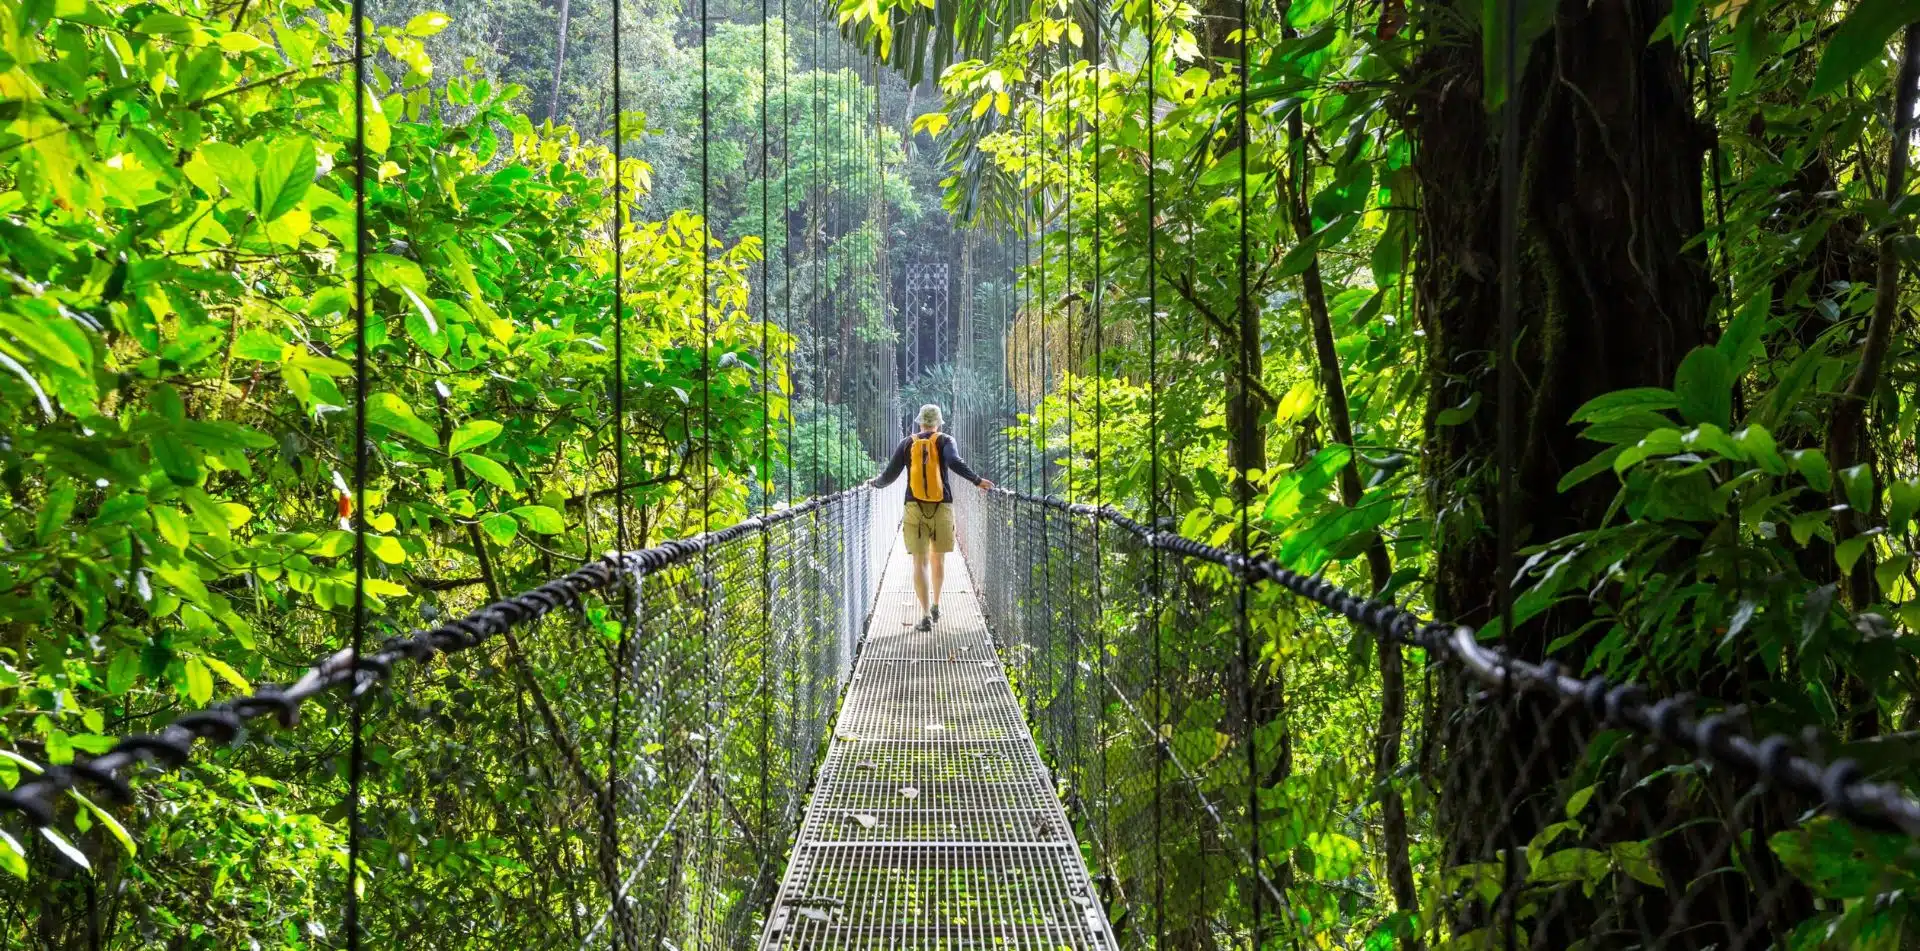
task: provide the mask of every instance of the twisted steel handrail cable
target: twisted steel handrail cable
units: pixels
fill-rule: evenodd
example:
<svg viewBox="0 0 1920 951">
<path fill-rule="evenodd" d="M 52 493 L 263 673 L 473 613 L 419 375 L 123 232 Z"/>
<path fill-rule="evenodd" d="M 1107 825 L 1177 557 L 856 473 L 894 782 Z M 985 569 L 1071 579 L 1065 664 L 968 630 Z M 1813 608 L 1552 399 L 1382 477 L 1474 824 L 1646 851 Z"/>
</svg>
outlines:
<svg viewBox="0 0 1920 951">
<path fill-rule="evenodd" d="M 51 826 L 56 818 L 50 799 L 85 780 L 119 803 L 131 800 L 127 769 L 149 763 L 170 771 L 189 761 L 195 741 L 233 742 L 246 722 L 272 713 L 281 728 L 294 728 L 306 700 L 351 684 L 350 698 L 362 697 L 403 661 L 423 662 L 437 655 L 470 649 L 512 629 L 537 621 L 563 606 L 576 609 L 583 597 L 622 582 L 633 586 L 649 575 L 696 559 L 707 550 L 830 506 L 868 490 L 857 487 L 815 498 L 711 532 L 634 551 L 616 551 L 528 591 L 488 605 L 439 626 L 385 639 L 378 651 L 355 660 L 355 650 L 345 647 L 313 667 L 289 687 L 263 685 L 250 695 L 224 701 L 178 717 L 156 733 L 126 736 L 105 754 L 68 766 L 47 768 L 41 775 L 0 794 L 0 809 L 21 812 L 35 827 Z"/>
<path fill-rule="evenodd" d="M 1695 717 L 1682 697 L 1653 698 L 1638 684 L 1612 682 L 1602 676 L 1578 679 L 1554 661 L 1528 661 L 1509 656 L 1501 647 L 1480 644 L 1470 628 L 1424 618 L 1393 603 L 1361 595 L 1318 576 L 1294 571 L 1265 556 L 1246 558 L 1228 549 L 1153 529 L 1108 506 L 1094 506 L 997 487 L 990 491 L 1078 516 L 1105 521 L 1135 536 L 1148 550 L 1169 553 L 1221 567 L 1234 576 L 1274 583 L 1383 637 L 1426 650 L 1439 659 L 1459 665 L 1488 686 L 1535 694 L 1584 707 L 1596 720 L 1608 726 L 1624 728 L 1679 749 L 1698 761 L 1723 764 L 1772 786 L 1817 800 L 1830 812 L 1864 828 L 1920 839 L 1920 803 L 1894 784 L 1867 780 L 1858 762 L 1845 756 L 1828 760 L 1795 749 L 1801 744 L 1781 735 L 1752 736 L 1727 711 Z"/>
</svg>

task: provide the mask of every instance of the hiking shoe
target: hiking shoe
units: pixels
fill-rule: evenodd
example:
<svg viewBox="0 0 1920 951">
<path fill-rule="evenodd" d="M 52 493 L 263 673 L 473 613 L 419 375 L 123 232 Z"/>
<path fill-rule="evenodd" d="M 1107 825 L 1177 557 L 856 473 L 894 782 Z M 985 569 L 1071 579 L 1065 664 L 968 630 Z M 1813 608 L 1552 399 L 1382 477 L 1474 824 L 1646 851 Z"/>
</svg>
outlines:
<svg viewBox="0 0 1920 951">
<path fill-rule="evenodd" d="M 932 621 L 937 622 L 940 618 L 940 609 L 938 604 L 936 604 L 931 607 L 929 616 Z"/>
<path fill-rule="evenodd" d="M 928 632 L 932 630 L 932 622 L 930 617 L 923 617 L 920 622 L 916 625 L 915 630 L 921 632 Z"/>
</svg>

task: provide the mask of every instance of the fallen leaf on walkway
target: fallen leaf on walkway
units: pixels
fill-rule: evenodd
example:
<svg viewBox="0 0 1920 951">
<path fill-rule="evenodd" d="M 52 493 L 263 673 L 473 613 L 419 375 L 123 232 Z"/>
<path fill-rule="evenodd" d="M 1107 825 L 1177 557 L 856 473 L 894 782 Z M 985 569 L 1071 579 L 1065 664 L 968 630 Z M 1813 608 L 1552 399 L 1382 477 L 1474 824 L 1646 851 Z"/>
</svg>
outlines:
<svg viewBox="0 0 1920 951">
<path fill-rule="evenodd" d="M 899 788 L 899 792 L 902 796 L 911 800 L 917 799 L 920 791 L 914 787 L 908 786 Z"/>
<path fill-rule="evenodd" d="M 924 728 L 929 731 L 937 731 L 946 729 L 944 724 L 929 724 Z"/>
<path fill-rule="evenodd" d="M 856 762 L 856 769 L 871 770 L 877 768 L 876 764 L 871 761 L 863 761 Z"/>
<path fill-rule="evenodd" d="M 850 813 L 847 817 L 851 820 L 858 823 L 863 829 L 873 829 L 877 824 L 877 817 L 868 814 L 858 813 Z"/>
</svg>

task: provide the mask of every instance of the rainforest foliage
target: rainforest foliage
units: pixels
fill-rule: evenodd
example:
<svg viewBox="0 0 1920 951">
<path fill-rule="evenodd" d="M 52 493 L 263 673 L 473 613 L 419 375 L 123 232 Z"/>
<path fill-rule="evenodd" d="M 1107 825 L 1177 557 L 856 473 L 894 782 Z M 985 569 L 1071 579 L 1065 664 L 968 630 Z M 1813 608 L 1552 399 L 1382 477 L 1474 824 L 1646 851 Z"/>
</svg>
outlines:
<svg viewBox="0 0 1920 951">
<path fill-rule="evenodd" d="M 349 6 L 6 0 L 0 15 L 0 473 L 9 502 L 0 520 L 0 783 L 8 786 L 259 683 L 285 683 L 347 641 L 353 595 L 355 276 L 365 265 L 370 473 L 365 492 L 371 639 L 406 631 L 532 586 L 617 546 L 637 547 L 739 520 L 764 499 L 856 483 L 874 466 L 817 374 L 796 372 L 829 336 L 814 315 L 865 309 L 881 342 L 879 205 L 908 222 L 922 209 L 903 177 L 882 188 L 882 169 L 901 160 L 900 135 L 879 124 L 854 54 L 826 31 L 716 18 L 698 75 L 699 32 L 677 10 L 628 7 L 617 118 L 607 4 L 369 4 L 367 107 L 357 130 Z M 337 944 L 344 847 L 345 717 L 329 709 L 282 737 L 218 752 L 123 807 L 73 794 L 52 830 L 0 826 L 0 942 L 12 947 L 305 947 Z M 542 864 L 574 844 L 525 842 L 526 787 L 542 783 L 493 733 L 525 728 L 527 683 L 489 673 L 526 664 L 515 650 L 423 684 L 369 741 L 368 814 L 384 816 L 377 861 L 407 867 L 414 902 L 462 874 L 482 874 L 506 892 L 539 889 Z M 561 696 L 599 661 L 600 650 L 543 657 L 539 684 Z M 419 810 L 424 785 L 502 792 L 459 812 Z M 611 417 L 616 310 L 624 322 L 624 418 Z M 355 194 L 356 133 L 365 135 L 366 191 Z M 626 484 L 613 485 L 615 432 L 624 439 Z M 472 909 L 459 913 L 477 946 L 491 946 Z M 797 432 L 788 405 L 798 385 L 809 397 Z M 364 249 L 356 240 L 356 206 L 364 197 Z M 616 537 L 615 505 L 627 510 L 627 538 Z M 381 934 L 421 924 L 388 919 Z"/>
<path fill-rule="evenodd" d="M 1248 543 L 1286 563 L 1472 627 L 1518 654 L 1736 710 L 1757 730 L 1810 736 L 1910 790 L 1919 778 L 1920 339 L 1910 166 L 1920 31 L 1902 0 L 1520 0 L 1517 71 L 1506 74 L 1501 4 L 1399 0 L 1040 2 L 844 0 L 833 10 L 716 3 L 709 30 L 678 5 L 622 3 L 616 60 L 613 0 L 371 1 L 365 128 L 357 130 L 348 6 L 202 0 L 0 0 L 0 719 L 0 785 L 65 765 L 221 696 L 288 680 L 347 641 L 353 518 L 365 515 L 375 637 L 402 631 L 540 582 L 610 548 L 676 537 L 869 474 L 905 400 L 958 403 L 967 451 L 995 479 L 1114 506 L 1215 544 Z M 1463 886 L 1432 804 L 1462 801 L 1444 764 L 1484 761 L 1480 782 L 1527 791 L 1474 711 L 1446 706 L 1424 658 L 1256 591 L 1252 630 L 1272 721 L 1231 727 L 1217 704 L 1178 714 L 1183 752 L 1243 728 L 1284 751 L 1269 774 L 1208 762 L 1203 791 L 1230 810 L 1263 802 L 1262 855 L 1317 944 L 1384 948 L 1435 926 L 1420 915 Z M 211 752 L 120 806 L 73 795 L 44 833 L 0 821 L 0 933 L 11 946 L 200 948 L 336 946 L 345 850 L 346 714 L 327 707 L 294 731 Z M 529 694 L 591 684 L 598 643 L 520 680 L 507 651 L 431 678 L 368 738 L 368 790 L 384 929 L 489 947 L 487 889 L 552 902 L 546 863 L 578 841 L 535 841 L 520 820 L 550 780 L 497 744 Z M 1919 874 L 1898 843 L 1793 812 L 1740 843 L 1743 869 L 1781 869 L 1782 946 L 1902 948 L 1920 934 Z M 1671 880 L 1694 839 L 1639 840 L 1581 826 L 1582 797 L 1526 833 L 1523 917 L 1574 890 L 1588 896 Z M 894 373 L 901 245 L 961 258 L 956 348 L 914 381 Z M 1245 894 L 1174 897 L 1192 947 L 1244 942 Z M 366 356 L 372 466 L 365 513 L 352 511 L 354 364 Z M 1683 828 L 1718 827 L 1711 779 L 1681 768 L 1661 808 Z M 1194 835 L 1163 844 L 1179 877 L 1225 882 L 1235 858 Z M 1513 631 L 1501 631 L 1496 526 L 1507 511 L 1518 545 Z M 1501 107 L 1517 111 L 1515 205 L 1500 202 Z M 626 417 L 611 420 L 615 314 L 622 315 Z M 367 353 L 354 347 L 355 273 L 367 274 Z M 1503 261 L 1513 266 L 1515 338 L 1499 333 Z M 1609 747 L 1593 747 L 1552 768 L 1604 772 Z M 1311 807 L 1331 787 L 1366 803 L 1344 813 Z M 1519 396 L 1501 400 L 1500 353 L 1512 354 Z M 1511 439 L 1512 495 L 1499 493 L 1502 433 Z M 840 43 L 835 21 L 884 64 Z"/>
<path fill-rule="evenodd" d="M 1920 504 L 1920 355 L 1910 166 L 1919 34 L 1911 4 L 1521 0 L 1515 76 L 1504 75 L 1503 4 L 1384 2 L 845 3 L 840 11 L 908 70 L 937 75 L 946 103 L 913 126 L 947 146 L 949 209 L 1035 240 L 1021 267 L 1021 310 L 1006 342 L 1017 423 L 1008 452 L 1031 486 L 1170 520 L 1186 536 L 1232 546 L 1245 509 L 1260 551 L 1478 630 L 1520 655 L 1733 709 L 1757 730 L 1810 736 L 1913 788 L 1920 586 L 1915 560 Z M 1479 788 L 1514 795 L 1533 781 L 1475 711 L 1447 706 L 1421 654 L 1377 644 L 1365 630 L 1301 616 L 1271 590 L 1256 613 L 1267 690 L 1288 696 L 1275 769 L 1260 781 L 1271 874 L 1327 947 L 1383 946 L 1455 888 L 1442 829 L 1405 815 L 1457 810 L 1475 791 L 1447 785 L 1452 763 L 1475 762 Z M 1914 864 L 1851 877 L 1841 869 L 1868 856 L 1847 833 L 1795 813 L 1769 816 L 1772 855 L 1742 853 L 1742 869 L 1790 869 L 1795 885 L 1768 906 L 1792 923 L 1773 939 L 1797 947 L 1896 947 L 1920 933 L 1920 905 L 1861 889 L 1912 884 Z M 1520 822 L 1532 870 L 1520 925 L 1548 947 L 1588 940 L 1576 914 L 1546 923 L 1555 895 L 1690 878 L 1705 835 L 1670 830 L 1641 841 L 1564 839 L 1580 807 L 1555 800 Z M 1515 338 L 1500 337 L 1501 106 L 1515 109 Z M 1513 633 L 1501 633 L 1496 530 L 1505 505 L 1517 540 Z M 1201 755 L 1208 797 L 1245 821 L 1247 770 Z M 1230 879 L 1220 847 L 1194 831 L 1173 858 L 1193 881 Z M 1664 815 L 1719 829 L 1706 778 L 1674 790 Z M 1190 914 L 1211 941 L 1243 931 L 1244 894 Z M 1359 789 L 1361 813 L 1329 816 L 1303 788 Z M 1497 355 L 1511 347 L 1518 396 L 1502 410 Z M 1512 498 L 1498 492 L 1502 426 L 1512 435 Z M 1604 746 L 1554 767 L 1594 775 L 1610 755 Z M 1196 642 L 1194 630 L 1167 628 L 1166 644 Z M 1460 923 L 1457 941 L 1492 940 Z"/>
</svg>

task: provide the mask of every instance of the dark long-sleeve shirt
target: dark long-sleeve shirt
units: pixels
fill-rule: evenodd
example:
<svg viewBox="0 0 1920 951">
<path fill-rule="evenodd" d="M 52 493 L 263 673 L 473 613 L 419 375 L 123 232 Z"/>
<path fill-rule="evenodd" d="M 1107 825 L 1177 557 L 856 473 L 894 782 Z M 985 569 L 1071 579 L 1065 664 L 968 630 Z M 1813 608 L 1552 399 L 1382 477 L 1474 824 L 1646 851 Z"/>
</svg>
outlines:
<svg viewBox="0 0 1920 951">
<path fill-rule="evenodd" d="M 967 464 L 958 452 L 956 440 L 948 434 L 940 433 L 936 437 L 940 442 L 939 451 L 943 468 L 977 485 L 982 480 Z M 906 437 L 897 445 L 885 470 L 875 481 L 875 487 L 884 487 L 892 483 L 909 466 L 909 452 L 915 437 Z M 951 479 L 942 478 L 944 502 L 953 502 Z M 911 486 L 907 486 L 907 500 L 913 501 Z"/>
</svg>

